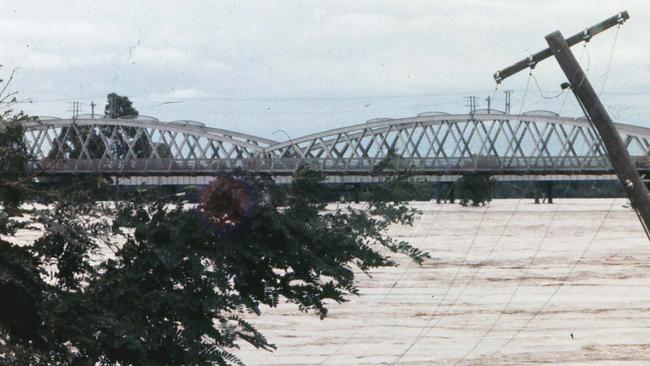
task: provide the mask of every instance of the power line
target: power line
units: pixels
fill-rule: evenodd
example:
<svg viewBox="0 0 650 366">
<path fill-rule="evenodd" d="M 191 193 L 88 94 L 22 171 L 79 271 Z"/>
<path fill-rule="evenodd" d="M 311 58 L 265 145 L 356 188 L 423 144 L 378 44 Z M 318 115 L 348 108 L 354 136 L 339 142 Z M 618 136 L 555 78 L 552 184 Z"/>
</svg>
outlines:
<svg viewBox="0 0 650 366">
<path fill-rule="evenodd" d="M 600 92 L 598 94 L 599 97 L 602 94 L 606 84 L 606 82 L 610 72 L 612 64 L 614 52 L 620 28 L 621 28 L 621 24 L 619 24 L 616 29 L 616 30 L 609 57 L 607 66 L 606 71 L 603 76 L 603 80 L 601 86 Z"/>
<path fill-rule="evenodd" d="M 531 73 L 531 75 L 536 86 L 539 92 L 540 96 L 544 99 L 555 99 L 559 97 L 564 93 L 566 89 L 562 89 L 558 94 L 549 96 L 545 95 L 540 86 L 536 77 Z"/>
<path fill-rule="evenodd" d="M 496 325 L 499 321 L 514 299 L 524 279 L 528 273 L 532 264 L 534 263 L 545 241 L 555 219 L 556 215 L 559 211 L 562 204 L 561 200 L 556 207 L 546 228 L 538 245 L 525 270 L 508 300 L 493 322 L 479 339 L 455 364 L 458 364 L 467 358 L 485 339 L 494 329 Z M 567 184 L 562 196 L 565 197 L 570 185 Z"/>
<path fill-rule="evenodd" d="M 464 293 L 469 286 L 471 282 L 475 279 L 483 264 L 487 263 L 492 256 L 496 250 L 502 239 L 507 229 L 510 225 L 516 213 L 518 213 L 521 203 L 526 196 L 528 192 L 529 186 L 527 186 L 524 192 L 521 197 L 520 197 L 516 206 L 500 233 L 497 239 L 491 248 L 486 257 L 482 260 L 474 271 L 470 278 L 462 289 L 453 301 L 449 308 L 451 308 L 456 305 L 457 302 Z M 437 323 L 424 334 L 425 337 L 437 324 Z M 439 318 L 440 321 L 443 318 Z M 448 310 L 447 314 L 450 312 Z"/>
<path fill-rule="evenodd" d="M 551 217 L 551 219 L 544 232 L 542 238 L 537 247 L 522 276 L 518 282 L 514 290 L 506 303 L 495 319 L 478 341 L 464 354 L 462 358 L 457 361 L 455 365 L 463 361 L 477 348 L 492 331 L 514 299 L 519 289 L 531 266 L 536 259 L 555 219 L 556 214 L 558 213 L 562 204 L 562 201 L 560 201 Z M 571 184 L 567 184 L 562 196 L 566 196 Z M 590 128 L 597 138 L 600 136 L 595 132 L 594 127 L 590 122 Z M 580 58 L 580 60 L 585 53 L 586 49 L 586 43 Z M 560 109 L 561 111 L 568 96 L 567 94 Z M 582 140 L 583 145 L 587 143 L 586 140 Z M 523 103 L 522 105 L 522 111 L 523 109 Z"/>
<path fill-rule="evenodd" d="M 448 312 L 444 314 L 429 328 L 429 325 L 432 319 L 438 312 L 441 305 L 447 297 L 452 286 L 453 286 L 462 266 L 460 264 L 455 274 L 442 299 L 438 304 L 435 310 L 431 315 L 422 329 L 416 338 L 390 365 L 396 365 L 410 350 L 414 346 L 426 336 L 431 330 L 435 328 Z M 474 244 L 486 213 L 487 213 L 487 208 L 473 237 L 469 247 L 465 254 L 461 264 L 464 264 Z M 467 283 L 448 307 L 453 307 L 475 277 L 479 270 L 475 270 Z M 531 72 L 527 81 L 520 108 L 520 114 L 522 113 L 528 93 L 528 89 L 530 85 L 530 80 L 532 76 L 532 72 Z M 489 253 L 485 261 L 489 259 L 495 250 L 501 238 L 499 238 Z M 507 97 L 509 97 L 509 93 L 506 93 Z M 466 98 L 470 98 L 471 103 L 471 96 Z"/>
<path fill-rule="evenodd" d="M 544 233 L 541 240 L 538 245 L 522 277 L 518 282 L 514 290 L 511 294 L 503 309 L 501 311 L 487 330 L 469 351 L 459 360 L 455 363 L 458 364 L 464 360 L 481 344 L 488 334 L 492 332 L 494 328 L 512 302 L 530 268 L 536 259 L 542 246 L 545 241 L 556 215 L 560 208 L 562 202 L 561 200 L 551 218 L 551 220 Z M 593 124 L 592 125 L 590 120 L 590 128 L 596 137 L 600 138 L 598 134 L 595 132 Z M 568 183 L 562 196 L 565 196 L 570 186 Z M 494 354 L 504 347 L 503 345 L 500 349 L 493 353 Z M 586 144 L 585 139 L 582 144 Z M 562 109 L 564 106 L 563 102 Z M 516 336 L 515 334 L 512 339 Z M 580 105 L 581 109 L 582 105 Z"/>
<path fill-rule="evenodd" d="M 524 325 L 517 330 L 507 341 L 494 352 L 491 354 L 493 355 L 499 352 L 514 340 L 543 310 L 547 306 L 574 271 L 577 266 L 587 253 L 602 228 L 610 213 L 617 198 L 614 198 L 609 208 L 597 229 L 577 260 L 573 264 L 568 273 L 564 276 L 551 294 L 547 299 L 524 324 Z"/>
<path fill-rule="evenodd" d="M 532 70 L 529 72 L 529 76 L 527 80 L 525 89 L 523 95 L 521 103 L 519 110 L 520 110 L 519 114 L 523 113 L 524 106 L 526 101 L 530 85 L 530 81 L 532 77 Z"/>
<path fill-rule="evenodd" d="M 424 336 L 440 322 L 444 315 L 435 322 L 430 329 L 429 325 L 436 314 L 437 315 L 441 305 L 445 301 L 459 274 L 463 264 L 465 263 L 474 244 L 488 209 L 486 208 L 483 214 L 479 225 L 476 230 L 468 248 L 464 255 L 462 261 L 454 275 L 442 298 L 438 304 L 435 310 L 429 317 L 427 321 L 414 341 L 394 360 L 389 365 L 395 365 L 418 343 L 424 338 Z M 523 108 L 527 94 L 528 88 L 530 84 L 530 75 L 529 75 L 521 106 L 521 111 Z M 470 106 L 472 103 L 472 97 L 467 97 L 470 101 Z M 455 303 L 458 297 L 453 301 L 451 307 Z"/>
<path fill-rule="evenodd" d="M 406 275 L 410 267 L 405 267 L 401 274 L 388 290 L 374 305 L 371 312 L 364 319 L 371 319 L 379 307 L 378 305 L 386 299 L 397 285 Z M 425 238 L 428 238 L 431 233 L 434 229 L 436 223 L 444 207 L 447 203 L 447 200 L 450 196 L 457 181 L 454 181 L 440 207 L 437 211 L 432 222 L 428 224 L 428 228 L 426 232 Z M 318 364 L 319 366 L 323 365 L 338 353 L 342 348 L 346 344 L 361 330 L 362 330 L 368 322 L 364 322 L 360 328 L 355 329 L 352 335 L 351 335 L 335 349 L 333 353 L 328 356 Z"/>
<path fill-rule="evenodd" d="M 231 97 L 217 96 L 193 97 L 169 97 L 152 95 L 146 96 L 128 96 L 132 100 L 138 99 L 141 100 L 159 100 L 163 99 L 180 100 L 194 100 L 217 101 L 309 101 L 320 100 L 324 101 L 331 100 L 353 100 L 376 99 L 401 99 L 446 96 L 456 96 L 471 93 L 479 94 L 491 92 L 493 90 L 477 90 L 475 91 L 451 91 L 435 93 L 407 94 L 368 95 L 325 96 L 276 96 Z M 60 98 L 51 98 L 53 99 L 40 98 L 36 100 L 40 102 L 54 102 L 58 101 L 62 102 L 83 99 L 101 99 L 102 96 L 83 96 Z"/>
<path fill-rule="evenodd" d="M 130 100 L 153 100 L 158 101 L 164 99 L 168 99 L 176 101 L 225 101 L 244 102 L 249 101 L 253 102 L 262 101 L 307 101 L 320 100 L 324 101 L 331 100 L 352 100 L 375 99 L 402 99 L 427 97 L 446 96 L 455 97 L 460 95 L 493 93 L 495 90 L 485 90 L 481 91 L 467 91 L 426 94 L 371 96 L 353 96 L 331 97 L 182 97 L 166 98 L 158 96 L 130 96 Z M 40 98 L 18 99 L 17 104 L 39 104 L 55 102 L 69 102 L 83 100 L 103 99 L 105 96 L 92 95 L 88 96 L 65 97 L 59 98 Z M 650 90 L 646 91 L 642 90 L 628 90 L 616 90 L 602 91 L 602 95 L 636 95 L 645 96 L 650 95 Z M 525 89 L 514 89 L 510 90 L 520 92 Z M 585 71 L 590 69 L 588 64 Z M 543 91 L 546 93 L 551 91 Z"/>
<path fill-rule="evenodd" d="M 151 95 L 145 96 L 129 95 L 130 100 L 154 100 L 158 101 L 164 99 L 178 101 L 216 101 L 251 102 L 268 101 L 272 102 L 277 101 L 317 101 L 358 100 L 381 99 L 401 99 L 450 96 L 455 97 L 460 95 L 475 94 L 484 94 L 495 93 L 495 90 L 456 91 L 450 91 L 435 93 L 409 94 L 368 95 L 328 96 L 314 96 L 310 97 L 290 96 L 280 96 L 276 97 L 270 96 L 238 97 L 209 96 L 201 97 L 170 97 Z M 88 96 L 81 96 L 54 98 L 30 98 L 30 103 L 65 102 L 83 100 L 101 99 L 106 97 L 99 95 L 92 95 Z M 27 103 L 27 101 L 18 101 L 22 103 Z M 522 89 L 515 89 L 518 91 L 524 90 Z"/>
<path fill-rule="evenodd" d="M 560 116 L 566 104 L 568 98 L 571 93 L 566 93 L 558 112 Z M 585 43 L 582 50 L 581 54 L 579 58 L 579 62 L 582 62 L 582 60 L 585 55 L 588 51 L 587 48 L 589 43 Z M 586 68 L 585 73 L 589 72 L 589 68 L 590 66 L 589 64 Z"/>
<path fill-rule="evenodd" d="M 472 239 L 453 277 L 442 298 L 438 304 L 434 312 L 428 317 L 427 321 L 417 336 L 406 349 L 405 349 L 388 365 L 396 365 L 415 345 L 421 341 L 429 330 L 428 329 L 429 325 L 433 319 L 438 313 L 438 311 L 449 294 L 451 289 L 455 283 L 457 278 L 475 243 L 479 232 L 482 226 L 489 207 L 485 207 L 478 225 L 475 231 Z M 436 326 L 442 317 L 433 325 L 432 328 Z"/>
<path fill-rule="evenodd" d="M 465 353 L 462 358 L 458 360 L 454 365 L 458 364 L 464 360 L 476 349 L 493 330 L 496 325 L 512 302 L 519 289 L 530 269 L 530 268 L 536 259 L 547 237 L 551 227 L 555 219 L 556 215 L 559 211 L 563 201 L 560 201 L 551 217 L 551 219 L 544 232 L 542 238 L 537 247 L 523 274 L 517 284 L 514 290 L 511 294 L 508 300 L 504 306 L 490 326 L 486 331 L 470 350 Z M 567 183 L 563 196 L 565 196 L 571 186 Z M 510 340 L 506 344 L 516 337 L 516 335 L 520 333 L 523 327 L 519 332 L 512 336 Z M 493 355 L 500 351 L 505 345 L 504 343 L 498 350 L 493 353 Z M 591 126 L 592 130 L 595 127 Z M 524 327 L 531 321 L 531 319 Z M 586 141 L 582 142 L 586 144 Z"/>
</svg>

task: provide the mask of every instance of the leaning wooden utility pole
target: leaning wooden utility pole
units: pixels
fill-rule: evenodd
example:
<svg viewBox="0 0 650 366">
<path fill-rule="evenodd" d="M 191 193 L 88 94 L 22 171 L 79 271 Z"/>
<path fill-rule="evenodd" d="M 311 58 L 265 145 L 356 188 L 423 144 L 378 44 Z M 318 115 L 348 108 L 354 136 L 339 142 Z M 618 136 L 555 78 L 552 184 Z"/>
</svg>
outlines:
<svg viewBox="0 0 650 366">
<path fill-rule="evenodd" d="M 629 18 L 629 14 L 624 11 L 566 39 L 558 30 L 544 37 L 549 45 L 548 48 L 496 73 L 494 77 L 498 84 L 507 77 L 528 67 L 534 67 L 537 62 L 554 55 L 570 83 L 570 87 L 579 103 L 598 132 L 606 149 L 608 157 L 616 174 L 639 217 L 647 235 L 650 227 L 650 193 L 638 173 L 626 147 L 611 119 L 570 48 L 569 47 L 582 41 L 589 41 L 591 37 L 613 26 L 622 24 Z"/>
</svg>

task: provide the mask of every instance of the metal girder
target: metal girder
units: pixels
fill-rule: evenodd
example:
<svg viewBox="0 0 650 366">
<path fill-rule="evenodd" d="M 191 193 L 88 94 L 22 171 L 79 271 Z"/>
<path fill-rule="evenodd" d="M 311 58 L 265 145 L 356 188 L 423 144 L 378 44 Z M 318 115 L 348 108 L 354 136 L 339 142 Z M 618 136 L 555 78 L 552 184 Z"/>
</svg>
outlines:
<svg viewBox="0 0 650 366">
<path fill-rule="evenodd" d="M 264 148 L 276 143 L 275 141 L 235 132 L 177 123 L 166 123 L 154 121 L 94 119 L 72 120 L 57 119 L 25 123 L 27 145 L 32 153 L 41 160 L 98 160 L 171 159 L 179 160 L 249 158 L 263 155 Z"/>
<path fill-rule="evenodd" d="M 589 169 L 607 171 L 609 167 L 602 143 L 586 120 L 545 115 L 465 114 L 459 115 L 442 115 L 386 120 L 340 128 L 281 142 L 226 130 L 205 127 L 194 123 L 166 123 L 155 120 L 61 119 L 25 123 L 25 138 L 29 149 L 48 173 L 99 172 L 113 173 L 117 171 L 130 173 L 183 174 L 190 172 L 208 174 L 240 167 L 259 172 L 290 172 L 303 164 L 344 174 L 368 170 L 394 148 L 404 164 L 433 174 L 449 171 L 487 170 L 511 173 L 533 171 L 582 171 Z M 631 154 L 645 159 L 638 159 L 645 168 L 650 168 L 647 156 L 650 151 L 650 129 L 630 125 L 616 124 Z"/>
<path fill-rule="evenodd" d="M 507 115 L 446 115 L 433 117 L 421 117 L 362 124 L 306 136 L 274 145 L 266 149 L 267 155 L 276 156 L 275 151 L 284 151 L 292 147 L 308 158 L 318 148 L 320 157 L 325 152 L 327 158 L 361 157 L 365 154 L 375 157 L 382 155 L 368 154 L 369 151 L 384 151 L 395 145 L 403 158 L 484 156 L 510 157 L 514 156 L 525 157 L 547 156 L 553 157 L 589 155 L 587 147 L 596 148 L 600 154 L 604 153 L 596 135 L 591 134 L 591 126 L 587 121 L 580 119 L 558 117 Z M 650 135 L 650 129 L 618 123 L 617 128 L 625 135 L 634 137 L 628 141 L 642 148 L 647 152 L 649 148 L 647 142 Z"/>
</svg>

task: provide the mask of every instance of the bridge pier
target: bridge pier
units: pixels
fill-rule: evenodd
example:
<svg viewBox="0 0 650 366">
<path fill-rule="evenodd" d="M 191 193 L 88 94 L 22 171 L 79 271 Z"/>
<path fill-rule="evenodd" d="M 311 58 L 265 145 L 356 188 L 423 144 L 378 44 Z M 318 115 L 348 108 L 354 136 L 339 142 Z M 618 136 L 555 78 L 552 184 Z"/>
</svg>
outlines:
<svg viewBox="0 0 650 366">
<path fill-rule="evenodd" d="M 455 203 L 455 182 L 451 182 L 450 185 L 448 196 L 449 203 Z"/>
<path fill-rule="evenodd" d="M 553 182 L 546 182 L 546 195 L 547 203 L 549 204 L 553 204 Z"/>
<path fill-rule="evenodd" d="M 361 188 L 360 184 L 355 184 L 353 185 L 354 197 L 354 203 L 359 203 L 360 201 L 360 188 Z"/>
<path fill-rule="evenodd" d="M 446 203 L 455 203 L 455 182 L 443 182 L 436 184 L 436 188 L 435 195 L 437 204 Z"/>
<path fill-rule="evenodd" d="M 534 183 L 534 187 L 533 191 L 534 195 L 534 204 L 540 204 L 540 200 L 542 193 L 542 187 L 545 192 L 544 200 L 549 204 L 553 204 L 553 182 L 548 181 L 542 182 Z"/>
</svg>

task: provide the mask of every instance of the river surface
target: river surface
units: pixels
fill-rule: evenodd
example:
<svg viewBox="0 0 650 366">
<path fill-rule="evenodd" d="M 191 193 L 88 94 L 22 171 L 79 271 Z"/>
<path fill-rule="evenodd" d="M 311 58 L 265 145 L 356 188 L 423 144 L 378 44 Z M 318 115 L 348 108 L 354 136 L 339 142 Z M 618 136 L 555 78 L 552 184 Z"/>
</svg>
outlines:
<svg viewBox="0 0 650 366">
<path fill-rule="evenodd" d="M 357 275 L 362 294 L 343 304 L 332 304 L 328 318 L 321 321 L 317 316 L 301 313 L 293 304 L 282 304 L 250 320 L 279 348 L 272 353 L 245 346 L 237 352 L 248 365 L 556 365 L 650 365 L 650 244 L 626 199 L 557 200 L 553 205 L 536 205 L 527 200 L 498 200 L 483 208 L 465 208 L 458 205 L 416 202 L 412 205 L 424 213 L 413 227 L 392 227 L 391 233 L 429 252 L 433 257 L 420 266 L 398 255 L 399 266 L 371 271 L 372 277 Z"/>
</svg>

